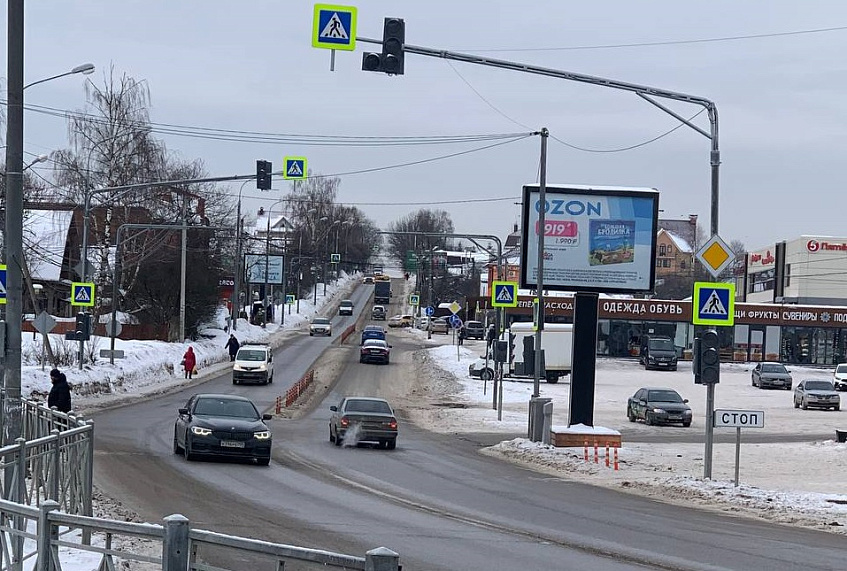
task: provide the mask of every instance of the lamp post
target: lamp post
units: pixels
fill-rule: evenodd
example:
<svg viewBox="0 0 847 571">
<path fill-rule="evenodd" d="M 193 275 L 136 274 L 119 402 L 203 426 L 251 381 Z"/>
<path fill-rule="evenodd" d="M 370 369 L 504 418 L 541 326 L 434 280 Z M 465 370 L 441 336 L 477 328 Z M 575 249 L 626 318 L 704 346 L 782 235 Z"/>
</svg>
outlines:
<svg viewBox="0 0 847 571">
<path fill-rule="evenodd" d="M 236 229 L 236 255 L 234 285 L 232 297 L 231 322 L 232 330 L 237 330 L 236 326 L 237 320 L 240 314 L 240 306 L 241 304 L 239 295 L 241 286 L 241 279 L 243 274 L 243 270 L 241 266 L 242 258 L 242 233 L 241 204 L 242 192 L 245 185 L 254 179 L 246 179 L 240 186 L 238 195 Z"/>
<path fill-rule="evenodd" d="M 269 265 L 271 226 L 271 213 L 274 206 L 283 202 L 288 199 L 284 198 L 271 204 L 271 205 L 266 211 L 267 218 L 266 241 L 265 264 L 264 281 L 265 295 L 266 299 L 270 297 L 270 305 L 273 306 L 273 296 L 269 296 L 268 297 L 269 275 Z M 286 285 L 284 279 L 282 279 L 283 297 L 285 294 L 285 289 Z M 285 276 L 284 267 L 284 257 L 281 272 L 281 276 Z M 282 315 L 280 324 L 284 324 L 284 311 L 280 311 Z M 288 232 L 284 227 L 283 231 L 284 235 Z M 285 246 L 285 235 L 282 242 Z"/>
<path fill-rule="evenodd" d="M 23 89 L 25 89 L 38 84 L 43 83 L 66 76 L 77 74 L 90 75 L 95 71 L 95 66 L 91 63 L 87 63 L 74 67 L 70 71 L 26 84 Z"/>
<path fill-rule="evenodd" d="M 88 64 L 75 68 L 70 72 L 24 84 L 24 0 L 9 0 L 7 6 L 7 75 L 6 169 L 5 255 L 4 260 L 7 266 L 6 283 L 7 298 L 6 309 L 4 367 L 5 400 L 3 404 L 4 420 L 2 441 L 4 445 L 12 443 L 21 435 L 21 328 L 23 297 L 23 177 L 24 88 L 72 74 L 93 72 L 95 66 Z M 11 471 L 6 476 L 5 496 L 13 500 L 17 493 L 9 480 L 11 476 Z"/>
<path fill-rule="evenodd" d="M 339 220 L 334 220 L 328 227 L 324 237 L 323 274 L 324 296 L 326 296 L 327 290 L 327 281 L 326 277 L 327 271 L 327 258 L 329 257 L 328 244 L 329 240 L 329 236 L 333 227 L 341 221 Z"/>
</svg>

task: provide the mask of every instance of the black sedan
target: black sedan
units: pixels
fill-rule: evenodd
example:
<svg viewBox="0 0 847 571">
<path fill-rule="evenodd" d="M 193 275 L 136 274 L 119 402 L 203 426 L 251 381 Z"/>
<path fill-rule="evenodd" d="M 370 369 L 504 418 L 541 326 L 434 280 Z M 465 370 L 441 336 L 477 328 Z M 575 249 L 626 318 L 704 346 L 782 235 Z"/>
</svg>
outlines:
<svg viewBox="0 0 847 571">
<path fill-rule="evenodd" d="M 178 409 L 179 415 L 175 423 L 173 441 L 173 450 L 175 454 L 183 453 L 187 461 L 194 460 L 201 456 L 207 456 L 254 459 L 261 465 L 268 466 L 271 456 L 272 433 L 263 421 L 273 418 L 270 414 L 260 414 L 254 404 L 248 399 L 239 396 L 219 394 L 196 394 L 190 398 L 184 408 Z"/>
<path fill-rule="evenodd" d="M 360 351 L 359 363 L 374 363 L 389 364 L 390 360 L 390 350 L 391 346 L 384 339 L 371 339 L 364 339 Z"/>
<path fill-rule="evenodd" d="M 692 420 L 692 411 L 687 404 L 688 400 L 682 398 L 674 389 L 645 387 L 638 390 L 633 396 L 628 399 L 627 408 L 627 416 L 630 422 L 634 422 L 638 419 L 643 419 L 646 425 L 658 424 L 680 423 L 685 427 L 690 427 Z"/>
<path fill-rule="evenodd" d="M 395 449 L 398 432 L 398 424 L 395 414 L 388 402 L 384 399 L 372 397 L 345 397 L 338 406 L 331 406 L 332 415 L 329 424 L 329 440 L 337 446 L 341 446 L 342 442 L 349 446 L 353 446 L 361 442 L 377 442 L 381 446 L 388 449 Z"/>
</svg>

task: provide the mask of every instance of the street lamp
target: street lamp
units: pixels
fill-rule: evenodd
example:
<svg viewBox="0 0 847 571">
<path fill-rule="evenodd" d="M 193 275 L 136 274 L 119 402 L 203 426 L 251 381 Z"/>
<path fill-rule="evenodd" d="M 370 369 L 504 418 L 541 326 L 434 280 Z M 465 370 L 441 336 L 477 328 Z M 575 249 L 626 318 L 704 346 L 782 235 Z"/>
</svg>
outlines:
<svg viewBox="0 0 847 571">
<path fill-rule="evenodd" d="M 95 70 L 95 66 L 91 63 L 86 63 L 75 67 L 70 70 L 70 71 L 50 77 L 39 80 L 25 85 L 22 89 L 25 89 L 35 85 L 70 75 L 76 74 L 91 75 Z"/>
<path fill-rule="evenodd" d="M 283 198 L 273 203 L 266 211 L 267 220 L 266 239 L 265 265 L 264 280 L 264 294 L 266 298 L 268 297 L 269 271 L 270 240 L 271 230 L 271 214 L 273 207 L 287 200 L 287 198 Z M 283 291 L 283 297 L 285 294 L 285 288 L 286 286 L 284 278 L 285 274 L 284 269 L 284 257 L 281 271 Z M 284 324 L 284 311 L 281 311 L 281 323 Z M 270 303 L 273 307 L 273 296 L 270 296 Z M 283 233 L 287 235 L 287 228 L 284 228 Z M 284 235 L 283 242 L 284 246 L 286 237 Z"/>
<path fill-rule="evenodd" d="M 242 254 L 242 235 L 241 204 L 242 192 L 246 184 L 254 179 L 246 179 L 240 186 L 238 195 L 236 229 L 237 242 L 236 251 L 235 276 L 235 280 L 232 297 L 231 322 L 232 331 L 236 330 L 236 326 L 237 320 L 240 314 L 241 305 L 241 299 L 239 295 L 241 286 L 241 278 L 243 274 L 243 269 L 241 268 Z"/>
</svg>

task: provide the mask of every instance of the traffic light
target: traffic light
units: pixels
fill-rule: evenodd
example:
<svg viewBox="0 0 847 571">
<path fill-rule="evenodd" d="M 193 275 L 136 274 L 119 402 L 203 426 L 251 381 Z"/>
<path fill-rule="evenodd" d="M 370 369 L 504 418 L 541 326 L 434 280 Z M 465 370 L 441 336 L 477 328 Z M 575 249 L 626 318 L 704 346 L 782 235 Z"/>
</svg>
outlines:
<svg viewBox="0 0 847 571">
<path fill-rule="evenodd" d="M 385 18 L 381 53 L 367 52 L 363 54 L 362 70 L 381 72 L 391 75 L 404 75 L 404 69 L 405 21 L 400 18 Z"/>
<path fill-rule="evenodd" d="M 516 335 L 510 332 L 508 339 L 508 362 L 511 363 L 514 361 L 515 351 L 515 343 Z"/>
<path fill-rule="evenodd" d="M 695 383 L 700 384 L 715 384 L 719 383 L 720 375 L 720 369 L 719 338 L 716 330 L 711 329 L 702 333 L 698 339 L 695 339 L 694 350 L 694 363 Z"/>
<path fill-rule="evenodd" d="M 272 164 L 270 161 L 260 160 L 256 160 L 256 167 L 257 171 L 256 178 L 257 189 L 262 190 L 270 190 L 272 186 Z"/>
<path fill-rule="evenodd" d="M 493 341 L 493 349 L 494 347 L 493 355 L 495 362 L 499 363 L 503 363 L 507 362 L 508 358 L 508 345 L 506 341 L 498 340 Z"/>
<path fill-rule="evenodd" d="M 90 320 L 88 314 L 81 312 L 76 314 L 75 335 L 77 340 L 88 340 L 90 337 Z"/>
</svg>

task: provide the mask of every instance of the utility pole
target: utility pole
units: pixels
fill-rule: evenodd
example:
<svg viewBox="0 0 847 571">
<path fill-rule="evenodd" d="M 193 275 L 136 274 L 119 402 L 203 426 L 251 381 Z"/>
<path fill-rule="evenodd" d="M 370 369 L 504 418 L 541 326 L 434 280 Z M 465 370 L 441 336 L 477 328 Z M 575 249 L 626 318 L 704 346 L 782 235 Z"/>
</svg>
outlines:
<svg viewBox="0 0 847 571">
<path fill-rule="evenodd" d="M 539 190 L 539 215 L 537 233 L 537 288 L 538 309 L 537 314 L 537 327 L 534 338 L 535 351 L 534 355 L 533 398 L 540 397 L 540 379 L 542 364 L 542 334 L 544 327 L 544 309 L 545 305 L 544 292 L 544 254 L 545 232 L 546 200 L 546 178 L 547 144 L 549 133 L 545 127 L 541 129 L 541 142 Z"/>
</svg>

